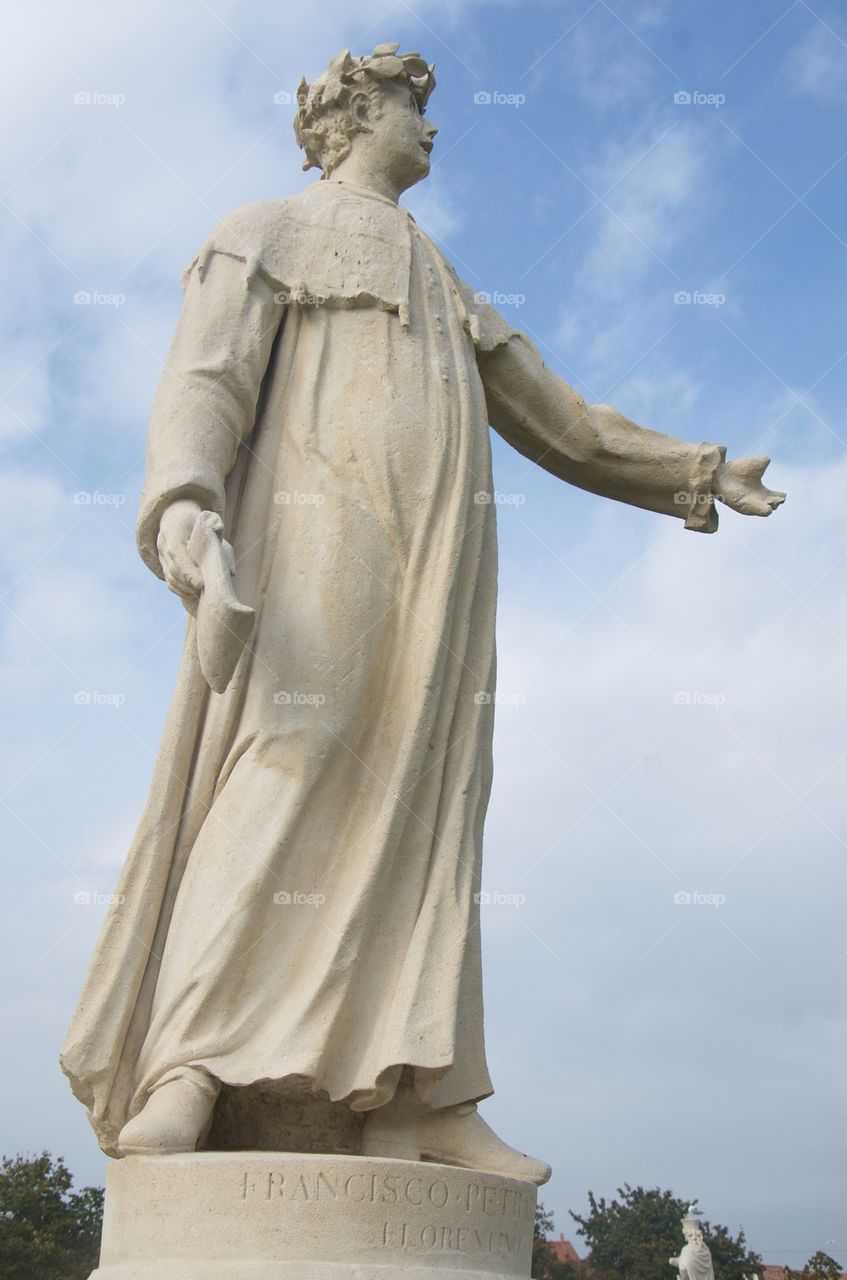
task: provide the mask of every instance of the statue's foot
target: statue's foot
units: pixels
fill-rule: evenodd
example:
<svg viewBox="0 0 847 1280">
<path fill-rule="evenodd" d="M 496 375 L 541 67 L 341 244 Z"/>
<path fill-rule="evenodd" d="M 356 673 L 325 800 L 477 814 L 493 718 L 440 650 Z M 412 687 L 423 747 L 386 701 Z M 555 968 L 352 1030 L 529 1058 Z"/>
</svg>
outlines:
<svg viewBox="0 0 847 1280">
<path fill-rule="evenodd" d="M 220 1090 L 220 1084 L 204 1072 L 189 1068 L 183 1073 L 168 1078 L 153 1091 L 141 1112 L 128 1122 L 119 1133 L 118 1146 L 123 1154 L 161 1155 L 195 1151 L 199 1139 L 211 1121 L 215 1103 Z"/>
<path fill-rule="evenodd" d="M 399 1159 L 428 1160 L 457 1167 L 482 1170 L 542 1185 L 549 1180 L 552 1170 L 545 1162 L 526 1156 L 501 1140 L 478 1113 L 476 1104 L 466 1103 L 439 1109 L 413 1109 L 388 1106 L 371 1111 L 366 1119 L 363 1136 L 363 1154 Z"/>
</svg>

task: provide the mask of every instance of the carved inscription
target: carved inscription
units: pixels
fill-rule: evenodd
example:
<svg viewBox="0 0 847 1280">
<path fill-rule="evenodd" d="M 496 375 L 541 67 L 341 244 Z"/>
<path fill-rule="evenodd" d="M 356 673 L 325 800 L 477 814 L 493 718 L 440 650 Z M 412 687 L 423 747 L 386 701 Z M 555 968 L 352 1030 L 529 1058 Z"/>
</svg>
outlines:
<svg viewBox="0 0 847 1280">
<path fill-rule="evenodd" d="M 283 1172 L 279 1170 L 246 1171 L 240 1182 L 241 1201 L 311 1205 L 337 1203 L 395 1207 L 400 1215 L 383 1220 L 378 1245 L 387 1248 L 422 1252 L 481 1253 L 504 1258 L 518 1257 L 528 1245 L 534 1219 L 534 1197 L 525 1191 L 477 1177 L 461 1183 L 432 1174 L 353 1171 L 349 1167 Z M 403 1215 L 403 1209 L 419 1211 Z"/>
<path fill-rule="evenodd" d="M 452 1224 L 433 1224 L 415 1225 L 404 1222 L 384 1223 L 382 1244 L 395 1250 L 402 1249 L 467 1253 L 472 1252 L 487 1253 L 506 1258 L 521 1255 L 525 1239 L 521 1233 Z"/>
</svg>

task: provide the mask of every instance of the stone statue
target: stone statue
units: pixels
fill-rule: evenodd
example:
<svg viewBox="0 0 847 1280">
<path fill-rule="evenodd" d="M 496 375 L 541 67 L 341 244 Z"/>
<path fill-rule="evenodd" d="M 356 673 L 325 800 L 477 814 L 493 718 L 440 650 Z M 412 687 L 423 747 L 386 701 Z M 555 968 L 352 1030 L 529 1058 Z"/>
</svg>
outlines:
<svg viewBox="0 0 847 1280">
<path fill-rule="evenodd" d="M 686 1243 L 679 1256 L 669 1259 L 670 1265 L 676 1267 L 679 1272 L 680 1280 L 715 1280 L 711 1255 L 703 1237 L 701 1225 L 701 1216 L 695 1205 L 691 1205 L 682 1221 L 682 1230 Z"/>
<path fill-rule="evenodd" d="M 719 444 L 691 444 L 638 426 L 606 405 L 590 405 L 545 366 L 533 345 L 463 283 L 397 199 L 429 172 L 436 129 L 423 112 L 435 83 L 432 65 L 384 43 L 362 58 L 345 51 L 298 98 L 296 138 L 321 179 L 292 197 L 242 206 L 217 225 L 184 275 L 184 306 L 153 408 L 138 537 L 140 555 L 191 613 L 182 663 L 147 804 L 64 1048 L 61 1062 L 107 1153 L 148 1155 L 215 1150 L 214 1112 L 221 1092 L 296 1086 L 358 1120 L 358 1155 L 433 1161 L 542 1184 L 551 1169 L 501 1142 L 476 1110 L 492 1090 L 484 1049 L 478 900 L 483 823 L 491 782 L 497 556 L 488 424 L 525 456 L 561 479 L 603 496 L 682 519 L 689 530 L 716 530 L 715 498 L 743 514 L 768 516 L 785 496 L 762 486 L 766 457 L 727 462 Z"/>
</svg>

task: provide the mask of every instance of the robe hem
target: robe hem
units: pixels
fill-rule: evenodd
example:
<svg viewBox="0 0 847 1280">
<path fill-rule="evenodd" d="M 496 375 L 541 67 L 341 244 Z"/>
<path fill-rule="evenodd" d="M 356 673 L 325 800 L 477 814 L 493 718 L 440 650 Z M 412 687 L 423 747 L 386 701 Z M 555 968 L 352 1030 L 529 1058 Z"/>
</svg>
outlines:
<svg viewBox="0 0 847 1280">
<path fill-rule="evenodd" d="M 377 1109 L 392 1100 L 399 1086 L 404 1067 L 412 1071 L 414 1091 L 423 1103 L 435 1087 L 443 1082 L 453 1068 L 452 1064 L 431 1065 L 423 1063 L 398 1062 L 389 1064 L 378 1073 L 372 1085 L 354 1087 L 338 1094 L 321 1082 L 311 1072 L 291 1070 L 280 1076 L 252 1075 L 250 1079 L 234 1078 L 211 1065 L 214 1059 L 203 1060 L 198 1058 L 185 1063 L 173 1064 L 143 1090 L 144 1102 L 166 1078 L 183 1068 L 201 1070 L 227 1087 L 244 1088 L 260 1085 L 278 1086 L 293 1081 L 300 1083 L 310 1092 L 326 1094 L 331 1103 L 346 1104 L 355 1114 Z M 489 1078 L 484 1089 L 442 1104 L 448 1106 L 480 1102 L 494 1094 L 493 1086 Z M 132 1106 L 127 1114 L 133 1116 L 142 1109 Z M 426 1073 L 430 1077 L 421 1080 L 418 1073 Z M 140 1100 L 140 1095 L 136 1094 L 135 1102 Z"/>
</svg>

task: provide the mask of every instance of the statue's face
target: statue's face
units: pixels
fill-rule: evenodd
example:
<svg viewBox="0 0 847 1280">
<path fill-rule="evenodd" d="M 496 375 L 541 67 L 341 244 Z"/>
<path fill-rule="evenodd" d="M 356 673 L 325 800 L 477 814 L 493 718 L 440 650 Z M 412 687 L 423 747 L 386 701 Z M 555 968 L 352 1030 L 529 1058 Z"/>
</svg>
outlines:
<svg viewBox="0 0 847 1280">
<path fill-rule="evenodd" d="M 353 140 L 353 147 L 366 146 L 372 151 L 374 159 L 393 187 L 400 193 L 429 175 L 430 159 L 436 127 L 422 115 L 415 96 L 407 86 L 395 81 L 383 82 L 368 104 L 367 117 L 368 132 L 357 134 Z"/>
</svg>

